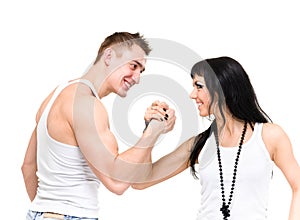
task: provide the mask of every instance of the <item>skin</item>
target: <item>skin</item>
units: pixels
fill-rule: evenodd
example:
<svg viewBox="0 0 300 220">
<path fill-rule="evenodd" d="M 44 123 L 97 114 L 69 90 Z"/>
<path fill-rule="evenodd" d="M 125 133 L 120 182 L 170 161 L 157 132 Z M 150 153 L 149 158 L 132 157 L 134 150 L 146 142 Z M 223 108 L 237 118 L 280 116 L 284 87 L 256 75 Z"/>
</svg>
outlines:
<svg viewBox="0 0 300 220">
<path fill-rule="evenodd" d="M 294 156 L 291 143 L 288 136 L 280 126 L 272 123 L 265 123 L 263 126 L 262 137 L 271 159 L 282 172 L 283 173 L 291 188 L 292 192 L 292 198 L 288 220 L 296 220 L 300 219 L 300 168 Z M 192 137 L 177 148 L 176 150 L 165 156 L 153 164 L 154 170 L 153 175 L 160 170 L 161 170 L 166 166 L 173 166 L 174 169 L 172 173 L 162 178 L 142 184 L 135 184 L 131 187 L 135 189 L 143 189 L 164 181 L 180 173 L 189 167 L 188 160 L 192 143 L 195 137 Z M 243 122 L 232 117 L 229 111 L 225 107 L 226 126 L 221 130 L 219 130 L 220 138 L 220 144 L 225 147 L 237 146 L 243 126 Z M 204 78 L 196 75 L 193 81 L 193 89 L 189 97 L 194 100 L 198 107 L 200 117 L 207 117 L 212 113 L 209 112 L 210 98 L 207 88 L 205 86 Z M 218 128 L 220 128 L 222 124 L 222 119 L 218 113 L 219 112 L 214 112 Z M 151 114 L 160 113 L 154 109 L 149 109 L 148 107 L 145 117 L 148 121 Z M 246 143 L 252 135 L 252 129 L 248 125 L 245 140 Z M 177 169 L 173 164 L 178 164 Z M 159 102 L 158 105 L 157 109 L 159 109 Z"/>
<path fill-rule="evenodd" d="M 75 147 L 79 147 L 92 170 L 102 183 L 112 192 L 119 195 L 123 194 L 134 180 L 138 180 L 149 172 L 151 167 L 151 151 L 159 135 L 167 132 L 173 129 L 176 117 L 173 110 L 169 109 L 167 105 L 163 106 L 167 109 L 168 119 L 159 122 L 155 121 L 151 122 L 139 141 L 134 146 L 119 154 L 117 141 L 114 135 L 110 130 L 109 119 L 106 109 L 102 102 L 94 97 L 89 87 L 81 83 L 76 83 L 68 86 L 61 92 L 53 104 L 50 110 L 47 121 L 47 127 L 49 135 L 57 141 Z M 92 66 L 82 79 L 88 79 L 94 86 L 100 98 L 101 98 L 113 93 L 125 98 L 129 89 L 134 85 L 139 83 L 140 75 L 145 69 L 146 60 L 144 51 L 135 44 L 131 49 L 127 48 L 123 48 L 121 52 L 122 56 L 116 54 L 114 48 L 107 48 L 98 62 Z M 37 168 L 37 127 L 35 127 L 32 133 L 24 159 L 22 166 L 22 172 L 27 192 L 31 202 L 36 195 L 38 184 L 38 179 L 36 175 Z M 42 103 L 36 115 L 36 123 L 37 125 L 43 112 L 54 92 L 54 90 Z M 129 174 L 135 174 L 135 176 L 129 176 Z"/>
</svg>

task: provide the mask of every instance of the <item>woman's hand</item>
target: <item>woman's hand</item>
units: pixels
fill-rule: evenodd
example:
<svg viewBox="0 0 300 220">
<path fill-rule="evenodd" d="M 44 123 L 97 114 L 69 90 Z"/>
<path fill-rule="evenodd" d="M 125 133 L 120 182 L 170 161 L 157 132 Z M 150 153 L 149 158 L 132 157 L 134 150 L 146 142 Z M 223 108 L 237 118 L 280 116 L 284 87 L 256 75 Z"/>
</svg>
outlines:
<svg viewBox="0 0 300 220">
<path fill-rule="evenodd" d="M 174 127 L 176 119 L 175 112 L 173 109 L 169 108 L 169 106 L 164 102 L 156 101 L 152 103 L 150 107 L 147 108 L 144 118 L 146 126 L 145 131 L 152 119 L 153 120 L 152 124 L 158 124 L 163 125 L 162 129 L 163 127 L 162 133 L 166 133 L 172 130 Z M 161 123 L 156 123 L 159 121 Z"/>
</svg>

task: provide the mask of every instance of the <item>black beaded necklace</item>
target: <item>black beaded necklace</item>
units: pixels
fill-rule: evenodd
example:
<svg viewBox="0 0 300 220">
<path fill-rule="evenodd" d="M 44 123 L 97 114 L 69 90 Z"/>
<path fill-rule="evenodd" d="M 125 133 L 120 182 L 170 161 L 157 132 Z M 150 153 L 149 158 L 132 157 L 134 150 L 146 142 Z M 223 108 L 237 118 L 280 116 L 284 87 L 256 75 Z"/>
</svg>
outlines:
<svg viewBox="0 0 300 220">
<path fill-rule="evenodd" d="M 217 154 L 219 166 L 220 182 L 222 197 L 222 206 L 220 209 L 223 215 L 223 220 L 227 220 L 230 215 L 230 207 L 229 209 L 232 200 L 234 189 L 236 181 L 237 168 L 242 146 L 246 132 L 247 128 L 247 122 L 245 121 L 238 149 L 237 154 L 235 161 L 233 176 L 230 194 L 229 193 L 228 203 L 226 204 L 225 196 L 224 183 L 222 167 L 220 151 L 219 144 L 218 135 L 217 137 L 217 132 L 214 132 L 216 141 L 217 149 Z"/>
</svg>

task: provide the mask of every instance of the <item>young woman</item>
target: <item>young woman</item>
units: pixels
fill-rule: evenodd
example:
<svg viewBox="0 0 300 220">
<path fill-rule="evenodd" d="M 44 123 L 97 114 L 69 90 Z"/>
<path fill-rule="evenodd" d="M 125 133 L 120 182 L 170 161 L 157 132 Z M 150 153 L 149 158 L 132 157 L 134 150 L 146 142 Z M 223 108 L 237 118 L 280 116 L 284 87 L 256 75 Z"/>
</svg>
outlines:
<svg viewBox="0 0 300 220">
<path fill-rule="evenodd" d="M 201 193 L 201 206 L 198 217 L 199 220 L 218 220 L 222 219 L 239 220 L 260 220 L 267 219 L 267 204 L 269 187 L 272 176 L 273 164 L 280 168 L 290 185 L 293 193 L 290 210 L 289 220 L 300 220 L 300 168 L 294 156 L 289 138 L 280 126 L 273 124 L 268 116 L 261 108 L 258 102 L 253 88 L 247 74 L 241 65 L 234 59 L 227 57 L 219 57 L 198 62 L 193 66 L 191 73 L 194 88 L 190 96 L 197 103 L 200 117 L 209 117 L 212 121 L 211 126 L 205 131 L 181 144 L 176 150 L 163 157 L 153 164 L 153 171 L 148 182 L 132 185 L 136 189 L 143 189 L 163 181 L 177 174 L 190 167 L 193 175 L 199 177 L 202 188 Z M 157 119 L 155 115 L 163 115 L 164 111 L 158 101 L 146 110 L 145 120 Z M 198 164 L 198 173 L 194 166 Z"/>
</svg>

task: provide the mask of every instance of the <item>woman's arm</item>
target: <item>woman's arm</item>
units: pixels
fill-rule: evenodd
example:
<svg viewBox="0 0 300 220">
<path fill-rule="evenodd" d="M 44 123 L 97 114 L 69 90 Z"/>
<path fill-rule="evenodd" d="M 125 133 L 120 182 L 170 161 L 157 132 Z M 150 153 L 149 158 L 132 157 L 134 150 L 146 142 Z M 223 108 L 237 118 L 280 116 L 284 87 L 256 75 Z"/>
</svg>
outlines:
<svg viewBox="0 0 300 220">
<path fill-rule="evenodd" d="M 151 175 L 149 176 L 148 181 L 144 181 L 146 182 L 132 184 L 132 188 L 141 190 L 159 183 L 164 181 L 180 173 L 189 167 L 189 158 L 192 146 L 196 137 L 192 137 L 183 143 L 176 149 L 172 152 L 159 159 L 159 160 L 154 163 L 153 163 Z"/>
<path fill-rule="evenodd" d="M 282 128 L 277 125 L 273 124 L 265 124 L 263 131 L 263 137 L 266 144 L 269 149 L 271 149 L 271 155 L 273 160 L 278 167 L 283 173 L 289 183 L 292 190 L 292 199 L 291 203 L 289 216 L 289 220 L 300 220 L 300 168 L 294 156 L 291 143 L 287 135 Z"/>
</svg>

